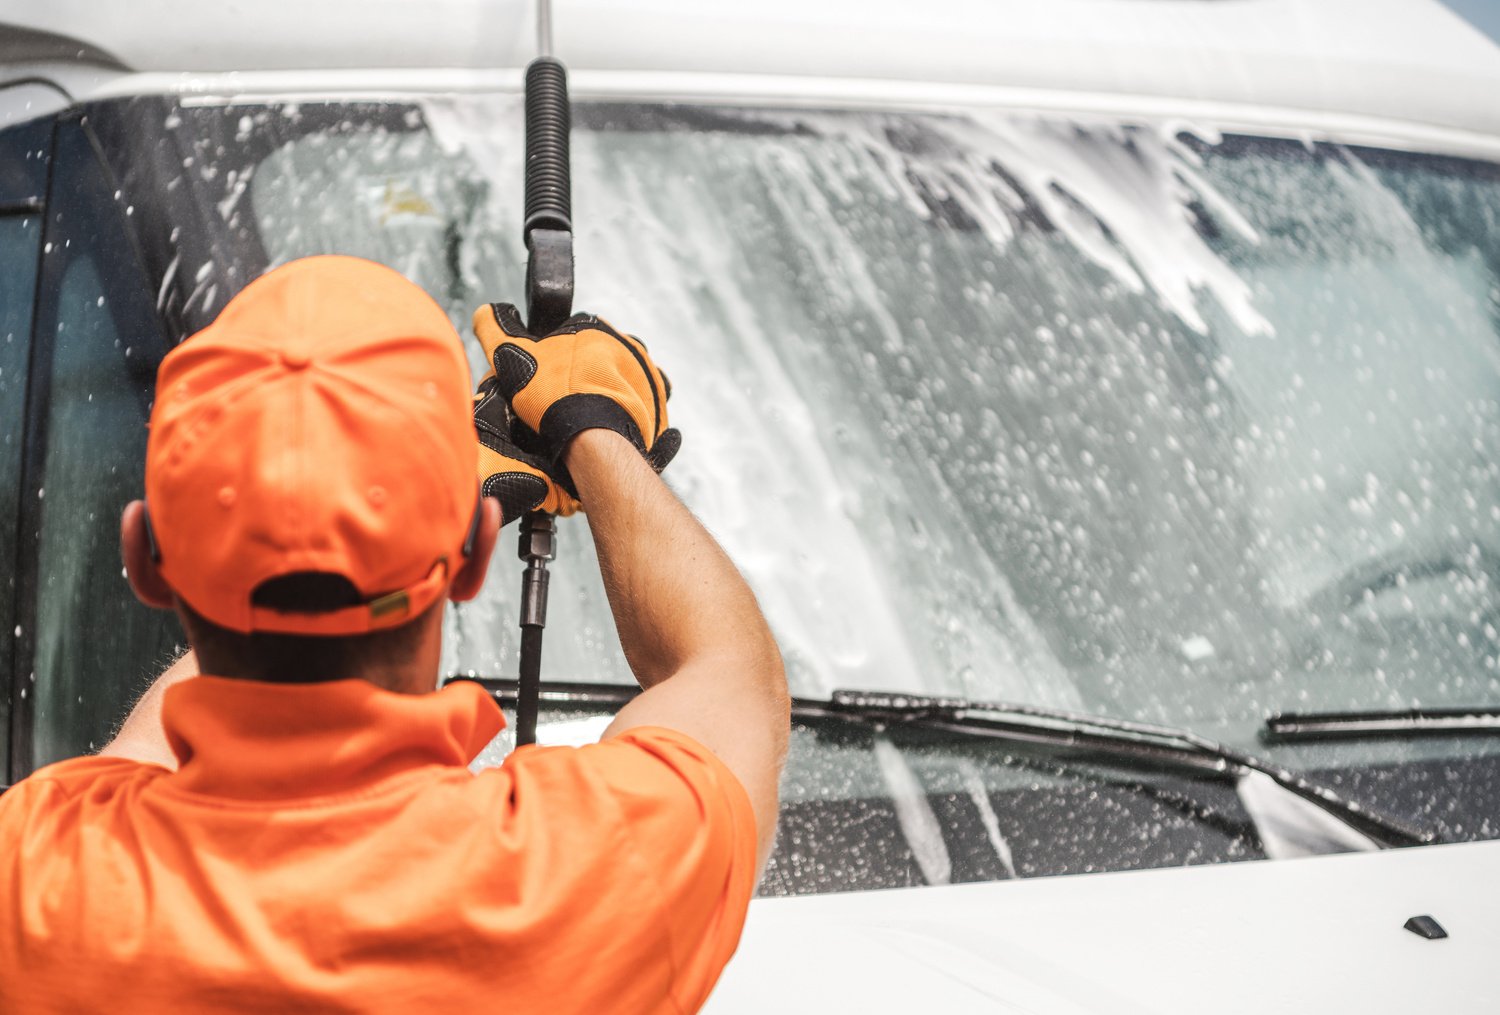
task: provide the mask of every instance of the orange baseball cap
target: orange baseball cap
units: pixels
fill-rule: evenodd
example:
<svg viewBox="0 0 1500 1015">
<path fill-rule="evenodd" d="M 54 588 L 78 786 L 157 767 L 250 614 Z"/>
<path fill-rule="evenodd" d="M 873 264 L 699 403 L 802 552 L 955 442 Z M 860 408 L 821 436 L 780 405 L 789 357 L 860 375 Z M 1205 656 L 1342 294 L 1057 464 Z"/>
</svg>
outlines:
<svg viewBox="0 0 1500 1015">
<path fill-rule="evenodd" d="M 360 258 L 319 255 L 292 262 L 259 278 L 234 297 L 215 321 L 167 355 L 159 368 L 146 461 L 147 518 L 162 577 L 189 606 L 215 624 L 238 631 L 337 635 L 396 626 L 418 616 L 439 598 L 472 539 L 478 516 L 477 445 L 471 415 L 470 376 L 459 336 L 442 310 L 425 292 L 393 270 Z M 252 602 L 256 589 L 269 580 L 303 571 L 342 575 L 361 593 L 362 603 L 319 613 L 287 612 Z"/>
</svg>

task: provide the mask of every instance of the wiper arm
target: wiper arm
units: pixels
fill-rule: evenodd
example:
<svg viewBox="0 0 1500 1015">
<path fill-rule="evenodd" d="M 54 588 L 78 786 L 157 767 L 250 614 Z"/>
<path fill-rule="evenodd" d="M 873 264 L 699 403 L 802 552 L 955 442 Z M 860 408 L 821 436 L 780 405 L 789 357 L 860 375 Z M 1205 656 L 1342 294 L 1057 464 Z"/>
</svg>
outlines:
<svg viewBox="0 0 1500 1015">
<path fill-rule="evenodd" d="M 1317 806 L 1384 847 L 1426 844 L 1435 841 L 1434 835 L 1403 820 L 1343 798 L 1313 779 L 1180 728 L 1035 706 L 886 692 L 839 690 L 826 701 L 800 698 L 793 700 L 794 719 L 832 717 L 878 725 L 914 726 L 970 737 L 986 737 L 1075 750 L 1087 756 L 1207 771 L 1227 780 L 1247 771 L 1259 772 L 1289 792 Z M 541 688 L 541 702 L 555 707 L 618 708 L 637 696 L 639 688 L 628 684 L 547 681 Z M 482 684 L 503 703 L 514 704 L 517 680 L 456 674 L 448 679 L 466 679 Z"/>
<path fill-rule="evenodd" d="M 1270 743 L 1333 739 L 1376 738 L 1403 738 L 1433 735 L 1492 735 L 1500 732 L 1500 707 L 1456 708 L 1330 712 L 1276 713 L 1268 717 L 1261 732 L 1261 739 Z"/>
<path fill-rule="evenodd" d="M 873 724 L 924 728 L 971 737 L 985 737 L 1072 749 L 1096 758 L 1189 767 L 1233 779 L 1247 772 L 1259 772 L 1287 791 L 1311 803 L 1385 848 L 1435 842 L 1435 835 L 1404 820 L 1364 806 L 1303 775 L 1185 729 L 1165 725 L 1106 717 L 1029 705 L 875 691 L 835 690 L 826 704 L 827 712 Z"/>
</svg>

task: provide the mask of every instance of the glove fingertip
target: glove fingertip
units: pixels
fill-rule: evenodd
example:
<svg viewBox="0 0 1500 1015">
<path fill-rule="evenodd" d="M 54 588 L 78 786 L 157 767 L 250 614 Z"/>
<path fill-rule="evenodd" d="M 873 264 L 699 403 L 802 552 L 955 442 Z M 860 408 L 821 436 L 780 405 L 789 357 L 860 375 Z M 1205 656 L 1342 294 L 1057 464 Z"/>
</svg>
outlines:
<svg viewBox="0 0 1500 1015">
<path fill-rule="evenodd" d="M 496 323 L 504 333 L 512 337 L 523 338 L 535 340 L 535 338 L 526 326 L 519 310 L 513 303 L 489 303 L 490 310 Z"/>
<path fill-rule="evenodd" d="M 680 431 L 675 428 L 668 428 L 661 433 L 646 456 L 649 463 L 656 472 L 661 473 L 680 451 L 682 440 Z"/>
<path fill-rule="evenodd" d="M 502 513 L 502 525 L 538 507 L 547 497 L 547 483 L 537 476 L 519 472 L 508 472 L 490 476 L 486 479 L 481 491 L 483 496 L 496 498 L 500 502 Z"/>
</svg>

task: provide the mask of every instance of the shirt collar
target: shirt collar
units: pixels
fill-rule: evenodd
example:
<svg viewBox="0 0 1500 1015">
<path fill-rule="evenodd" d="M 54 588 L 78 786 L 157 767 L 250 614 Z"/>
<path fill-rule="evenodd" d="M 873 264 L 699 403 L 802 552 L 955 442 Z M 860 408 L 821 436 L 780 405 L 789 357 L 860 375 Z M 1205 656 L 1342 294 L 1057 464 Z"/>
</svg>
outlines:
<svg viewBox="0 0 1500 1015">
<path fill-rule="evenodd" d="M 204 676 L 187 679 L 165 691 L 161 722 L 181 768 L 170 778 L 182 790 L 217 796 L 262 800 L 316 797 L 362 790 L 393 776 L 425 766 L 465 767 L 505 725 L 504 715 L 482 686 L 462 680 L 426 695 L 396 694 L 359 679 L 307 684 L 281 684 Z"/>
</svg>

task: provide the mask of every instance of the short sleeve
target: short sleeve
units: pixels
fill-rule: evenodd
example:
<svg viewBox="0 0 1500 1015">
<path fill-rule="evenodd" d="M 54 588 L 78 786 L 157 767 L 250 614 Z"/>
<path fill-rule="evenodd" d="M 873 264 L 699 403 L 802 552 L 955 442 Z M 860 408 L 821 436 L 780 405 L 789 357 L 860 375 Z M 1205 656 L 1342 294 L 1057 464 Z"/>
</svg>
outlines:
<svg viewBox="0 0 1500 1015">
<path fill-rule="evenodd" d="M 626 840 L 651 884 L 670 945 L 673 970 L 672 998 L 681 1010 L 691 1012 L 702 1005 L 737 946 L 755 881 L 757 835 L 751 803 L 741 783 L 709 749 L 682 733 L 659 727 L 637 727 L 609 740 L 579 749 L 579 761 L 595 769 L 621 808 Z"/>
</svg>

